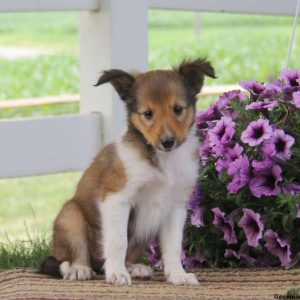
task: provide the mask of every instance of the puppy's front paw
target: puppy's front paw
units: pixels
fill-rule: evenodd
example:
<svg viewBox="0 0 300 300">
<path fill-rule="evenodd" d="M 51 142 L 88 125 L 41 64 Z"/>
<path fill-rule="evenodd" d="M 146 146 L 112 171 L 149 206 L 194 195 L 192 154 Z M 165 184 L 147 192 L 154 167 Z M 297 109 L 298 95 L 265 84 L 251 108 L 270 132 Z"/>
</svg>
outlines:
<svg viewBox="0 0 300 300">
<path fill-rule="evenodd" d="M 89 266 L 82 265 L 78 264 L 74 264 L 70 265 L 69 262 L 65 262 L 61 264 L 60 269 L 63 279 L 68 280 L 87 280 L 91 279 L 96 275 Z"/>
<path fill-rule="evenodd" d="M 130 274 L 131 274 L 132 278 L 138 277 L 139 278 L 146 278 L 148 279 L 152 277 L 153 273 L 153 271 L 151 267 L 141 264 L 131 264 L 127 269 Z"/>
<path fill-rule="evenodd" d="M 182 273 L 176 274 L 176 273 L 174 274 L 170 274 L 167 280 L 167 282 L 171 283 L 174 285 L 180 285 L 195 286 L 199 285 L 199 283 L 194 273 Z"/>
<path fill-rule="evenodd" d="M 106 279 L 107 283 L 113 284 L 116 285 L 131 285 L 131 278 L 129 273 L 127 272 L 114 272 L 110 275 L 106 276 Z"/>
</svg>

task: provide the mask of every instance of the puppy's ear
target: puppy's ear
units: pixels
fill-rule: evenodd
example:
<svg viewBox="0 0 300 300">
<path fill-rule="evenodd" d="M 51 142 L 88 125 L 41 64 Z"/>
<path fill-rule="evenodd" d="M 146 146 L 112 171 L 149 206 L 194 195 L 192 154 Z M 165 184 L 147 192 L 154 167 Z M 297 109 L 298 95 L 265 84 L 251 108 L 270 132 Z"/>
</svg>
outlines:
<svg viewBox="0 0 300 300">
<path fill-rule="evenodd" d="M 204 82 L 204 75 L 208 76 L 212 78 L 216 78 L 215 75 L 214 69 L 211 64 L 210 62 L 205 59 L 203 59 L 197 58 L 199 59 L 191 60 L 186 60 L 181 63 L 177 69 L 177 71 L 183 78 L 183 79 L 187 84 L 192 96 L 195 96 L 200 92 Z"/>
<path fill-rule="evenodd" d="M 112 69 L 110 70 L 104 71 L 95 86 L 98 86 L 105 83 L 111 83 L 114 88 L 119 95 L 122 100 L 126 101 L 130 94 L 131 89 L 134 82 L 134 77 L 128 73 L 124 71 L 116 69 Z"/>
</svg>

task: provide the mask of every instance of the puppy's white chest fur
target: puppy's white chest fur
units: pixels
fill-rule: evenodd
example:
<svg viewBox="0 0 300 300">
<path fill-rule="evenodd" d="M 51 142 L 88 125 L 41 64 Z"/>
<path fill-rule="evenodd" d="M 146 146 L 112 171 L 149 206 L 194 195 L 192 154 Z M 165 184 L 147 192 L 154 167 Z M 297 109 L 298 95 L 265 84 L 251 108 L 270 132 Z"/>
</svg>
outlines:
<svg viewBox="0 0 300 300">
<path fill-rule="evenodd" d="M 145 160 L 141 160 L 137 150 L 120 143 L 118 146 L 118 153 L 125 167 L 128 177 L 128 182 L 125 193 L 127 194 L 131 205 L 134 209 L 134 236 L 139 241 L 144 241 L 156 235 L 163 224 L 168 218 L 171 211 L 179 207 L 185 207 L 197 178 L 198 170 L 198 162 L 196 154 L 198 146 L 198 141 L 194 134 L 191 133 L 183 144 L 178 148 L 170 152 L 165 152 L 157 151 L 158 166 L 154 166 Z"/>
</svg>

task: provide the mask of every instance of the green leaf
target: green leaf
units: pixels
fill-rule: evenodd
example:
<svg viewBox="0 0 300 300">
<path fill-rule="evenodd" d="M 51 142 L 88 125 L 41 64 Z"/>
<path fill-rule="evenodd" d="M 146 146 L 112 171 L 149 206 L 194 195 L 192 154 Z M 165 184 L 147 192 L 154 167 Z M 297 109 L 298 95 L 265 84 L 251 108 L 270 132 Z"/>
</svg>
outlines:
<svg viewBox="0 0 300 300">
<path fill-rule="evenodd" d="M 282 225 L 285 232 L 291 232 L 293 229 L 293 220 L 291 216 L 289 215 L 285 215 L 282 219 Z"/>
<path fill-rule="evenodd" d="M 295 204 L 296 203 L 290 202 L 288 206 L 289 206 L 289 208 L 290 214 L 292 219 L 295 219 L 297 214 L 297 208 Z"/>
</svg>

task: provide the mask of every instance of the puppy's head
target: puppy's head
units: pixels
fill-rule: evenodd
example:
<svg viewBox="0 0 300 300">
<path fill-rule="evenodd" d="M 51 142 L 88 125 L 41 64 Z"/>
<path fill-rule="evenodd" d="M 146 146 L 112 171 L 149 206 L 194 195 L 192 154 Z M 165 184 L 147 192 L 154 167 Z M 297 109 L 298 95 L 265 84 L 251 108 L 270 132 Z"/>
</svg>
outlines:
<svg viewBox="0 0 300 300">
<path fill-rule="evenodd" d="M 197 59 L 195 60 L 182 62 L 178 67 L 171 70 L 159 70 L 133 75 L 121 70 L 112 69 L 104 72 L 95 86 L 110 82 L 126 105 L 128 113 L 128 122 L 138 130 L 144 137 L 146 141 L 156 149 L 163 151 L 170 151 L 181 145 L 184 141 L 194 121 L 195 113 L 196 95 L 200 92 L 204 82 L 205 75 L 215 78 L 214 70 L 210 63 L 204 59 Z"/>
</svg>

